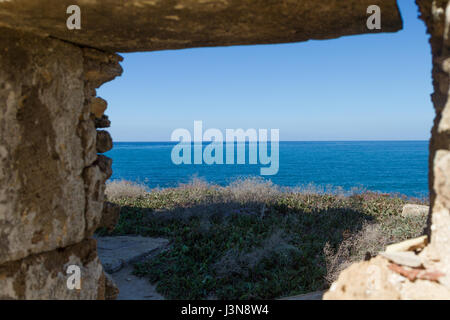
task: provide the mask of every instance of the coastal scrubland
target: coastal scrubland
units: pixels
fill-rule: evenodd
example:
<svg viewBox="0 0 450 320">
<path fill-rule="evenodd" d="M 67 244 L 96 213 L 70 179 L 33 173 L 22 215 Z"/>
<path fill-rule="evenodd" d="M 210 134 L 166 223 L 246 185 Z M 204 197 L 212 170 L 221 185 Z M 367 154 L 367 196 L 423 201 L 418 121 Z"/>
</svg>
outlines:
<svg viewBox="0 0 450 320">
<path fill-rule="evenodd" d="M 402 207 L 408 203 L 427 204 L 427 199 L 410 198 L 396 194 L 383 194 L 360 189 L 345 191 L 339 188 L 322 188 L 311 185 L 295 188 L 284 188 L 258 178 L 248 178 L 235 181 L 227 186 L 219 186 L 197 179 L 174 188 L 148 190 L 145 186 L 126 181 L 113 181 L 108 184 L 106 192 L 108 200 L 122 206 L 119 221 L 116 227 L 109 235 L 124 235 L 133 234 L 151 237 L 164 237 L 170 240 L 171 248 L 146 261 L 135 264 L 135 274 L 146 277 L 153 283 L 157 283 L 157 290 L 168 299 L 272 299 L 326 289 L 334 281 L 341 270 L 353 262 L 367 259 L 383 250 L 386 245 L 422 235 L 426 224 L 426 216 L 401 216 Z M 107 235 L 107 230 L 98 230 L 99 235 Z"/>
</svg>

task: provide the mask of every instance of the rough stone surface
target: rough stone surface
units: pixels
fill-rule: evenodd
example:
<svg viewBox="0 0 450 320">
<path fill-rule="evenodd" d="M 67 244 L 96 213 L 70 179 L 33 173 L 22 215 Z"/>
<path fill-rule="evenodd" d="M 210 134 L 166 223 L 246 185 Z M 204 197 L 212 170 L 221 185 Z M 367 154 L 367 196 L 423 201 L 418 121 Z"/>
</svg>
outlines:
<svg viewBox="0 0 450 320">
<path fill-rule="evenodd" d="M 84 180 L 86 183 L 86 188 L 85 193 L 87 198 L 85 210 L 86 224 L 86 232 L 91 236 L 100 225 L 102 218 L 103 206 L 105 198 L 104 192 L 105 190 L 105 184 L 107 177 L 98 164 L 94 164 L 84 170 L 83 175 Z"/>
<path fill-rule="evenodd" d="M 146 51 L 211 46 L 295 42 L 317 39 L 328 39 L 346 35 L 377 32 L 391 32 L 400 30 L 402 26 L 400 14 L 395 0 L 323 0 L 319 1 L 303 0 L 268 0 L 264 1 L 244 0 L 178 0 L 174 1 L 160 0 L 134 0 L 130 1 L 116 0 L 15 0 L 0 2 L 0 25 L 23 29 L 65 40 L 80 45 L 121 52 L 132 51 Z M 367 8 L 371 5 L 379 5 L 382 13 L 382 30 L 368 30 L 366 26 Z M 79 4 L 81 11 L 81 30 L 67 30 L 66 21 L 69 15 L 65 14 L 67 7 L 73 4 Z"/>
<path fill-rule="evenodd" d="M 44 39 L 25 33 L 17 33 L 7 29 L 0 29 L 0 206 L 0 263 L 20 259 L 30 254 L 51 250 L 80 242 L 85 238 L 85 183 L 82 177 L 82 172 L 89 157 L 84 150 L 83 140 L 77 133 L 82 125 L 87 121 L 84 116 L 89 115 L 83 107 L 84 100 L 82 75 L 83 69 L 83 57 L 82 50 L 70 44 L 48 38 Z"/>
<path fill-rule="evenodd" d="M 352 265 L 341 273 L 337 281 L 331 286 L 329 291 L 324 294 L 324 299 L 336 300 L 371 299 L 400 299 L 400 294 L 392 281 L 388 281 L 391 274 L 388 268 L 388 260 L 378 257 L 367 262 L 365 261 Z"/>
<path fill-rule="evenodd" d="M 446 116 L 450 107 L 450 101 L 448 97 L 450 86 L 450 4 L 448 0 L 435 0 L 431 1 L 417 0 L 421 13 L 421 17 L 425 22 L 431 36 L 430 40 L 433 56 L 433 78 L 434 92 L 432 96 L 436 114 L 432 131 L 432 137 L 430 142 L 429 175 L 430 196 L 432 213 L 429 217 L 429 227 L 428 232 L 431 236 L 427 252 L 429 258 L 439 262 L 439 268 L 445 273 L 450 275 L 450 162 L 450 133 L 448 129 L 450 125 L 450 119 Z"/>
<path fill-rule="evenodd" d="M 111 160 L 106 157 L 97 155 L 96 144 L 97 135 L 90 105 L 96 94 L 95 88 L 121 74 L 122 69 L 117 63 L 122 59 L 117 55 L 92 49 L 82 48 L 69 43 L 24 32 L 0 27 L 0 224 L 0 269 L 4 272 L 0 276 L 0 296 L 5 298 L 30 299 L 104 299 L 105 284 L 101 265 L 96 257 L 95 241 L 88 240 L 100 223 L 104 197 L 104 183 L 111 174 Z M 61 262 L 83 262 L 84 289 L 77 293 L 68 293 L 61 274 L 51 267 L 62 269 Z"/>
<path fill-rule="evenodd" d="M 103 99 L 99 97 L 95 97 L 97 98 L 93 98 L 91 102 L 91 113 L 93 113 L 94 114 L 96 118 L 101 118 L 104 114 L 104 112 L 107 108 L 107 102 Z"/>
<path fill-rule="evenodd" d="M 399 265 L 404 265 L 410 267 L 417 268 L 422 266 L 422 262 L 419 256 L 418 256 L 413 252 L 409 251 L 407 252 L 387 252 L 381 253 L 381 257 L 382 256 L 391 261 Z"/>
<path fill-rule="evenodd" d="M 112 231 L 116 225 L 118 221 L 120 214 L 121 207 L 117 204 L 109 202 L 105 202 L 103 206 L 103 210 L 101 219 L 99 227 L 101 227 L 105 228 L 109 231 Z"/>
<path fill-rule="evenodd" d="M 120 59 L 92 49 L 81 49 L 71 44 L 48 38 L 44 38 L 3 28 L 0 33 L 0 106 L 1 110 L 0 129 L 0 263 L 20 259 L 32 253 L 47 251 L 77 243 L 88 237 L 99 221 L 92 221 L 93 211 L 102 212 L 104 182 L 110 175 L 110 162 L 102 158 L 97 164 L 95 123 L 90 116 L 89 102 L 95 95 L 95 88 L 105 81 L 110 80 L 122 71 L 116 64 Z M 93 80 L 87 76 L 96 65 L 99 70 Z"/>
<path fill-rule="evenodd" d="M 97 237 L 98 251 L 99 256 L 106 271 L 110 273 L 115 273 L 125 266 L 138 261 L 155 252 L 155 251 L 164 249 L 168 244 L 168 240 L 161 238 L 150 238 L 138 236 L 117 236 L 113 237 Z"/>
<path fill-rule="evenodd" d="M 90 166 L 86 168 L 83 173 L 83 177 L 85 182 L 86 205 L 85 209 L 86 225 L 86 235 L 91 236 L 98 227 L 102 226 L 103 212 L 103 207 L 105 200 L 105 195 L 106 181 L 112 174 L 111 164 L 113 160 L 103 155 L 98 155 L 97 160 Z"/>
<path fill-rule="evenodd" d="M 450 290 L 436 281 L 422 280 L 418 279 L 411 281 L 404 276 L 392 270 L 389 261 L 379 256 L 367 262 L 362 262 L 354 264 L 342 272 L 337 281 L 333 283 L 329 291 L 325 293 L 324 299 L 329 300 L 359 300 L 363 299 L 378 300 L 417 299 L 450 299 Z M 417 272 L 409 267 L 408 272 Z M 434 266 L 427 266 L 432 272 Z"/>
<path fill-rule="evenodd" d="M 97 159 L 94 163 L 95 166 L 98 166 L 99 170 L 100 170 L 104 178 L 104 179 L 108 179 L 111 177 L 112 173 L 112 159 L 103 155 L 98 155 Z"/>
<path fill-rule="evenodd" d="M 390 253 L 395 252 L 416 251 L 421 251 L 428 243 L 428 238 L 425 234 L 424 236 L 418 237 L 419 238 L 410 239 L 397 243 L 386 246 L 385 252 Z"/>
<path fill-rule="evenodd" d="M 66 248 L 30 256 L 24 259 L 17 261 L 5 263 L 0 266 L 0 299 L 104 299 L 104 282 L 103 269 L 97 256 L 95 240 L 85 240 L 80 243 Z M 67 281 L 69 276 L 66 272 L 69 265 L 78 265 L 81 269 L 81 289 L 68 290 Z"/>
<path fill-rule="evenodd" d="M 97 133 L 96 146 L 97 152 L 102 153 L 106 152 L 112 149 L 113 147 L 113 142 L 109 132 L 108 132 L 104 130 L 98 130 Z"/>
<path fill-rule="evenodd" d="M 434 165 L 434 189 L 436 193 L 436 196 L 433 208 L 431 231 L 431 245 L 435 247 L 441 259 L 448 266 L 448 270 L 450 273 L 450 151 L 446 150 L 437 150 Z"/>
<path fill-rule="evenodd" d="M 97 118 L 93 121 L 95 121 L 95 127 L 98 128 L 106 128 L 110 127 L 111 123 L 108 117 L 109 116 L 104 115 L 103 114 L 101 118 Z"/>
</svg>

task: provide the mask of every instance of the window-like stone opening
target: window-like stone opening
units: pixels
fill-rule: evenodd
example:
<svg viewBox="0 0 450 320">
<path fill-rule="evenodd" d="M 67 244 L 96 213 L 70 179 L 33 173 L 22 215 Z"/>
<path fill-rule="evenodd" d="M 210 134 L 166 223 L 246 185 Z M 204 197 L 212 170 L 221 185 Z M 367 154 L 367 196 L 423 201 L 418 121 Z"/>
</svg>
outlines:
<svg viewBox="0 0 450 320">
<path fill-rule="evenodd" d="M 80 3 L 85 19 L 81 31 L 67 29 L 66 24 L 68 1 L 19 0 L 0 2 L 0 18 L 2 25 L 0 36 L 0 105 L 2 109 L 0 123 L 0 297 L 21 299 L 46 298 L 65 298 L 100 299 L 114 295 L 106 278 L 97 256 L 95 241 L 90 238 L 97 227 L 115 224 L 104 213 L 118 211 L 114 206 L 104 205 L 104 182 L 111 174 L 110 159 L 96 153 L 106 151 L 110 146 L 109 135 L 95 130 L 110 125 L 106 117 L 96 118 L 104 107 L 104 102 L 96 97 L 96 88 L 120 74 L 119 57 L 112 53 L 227 45 L 297 42 L 312 39 L 327 39 L 347 35 L 367 33 L 367 8 L 377 2 L 383 13 L 383 32 L 399 31 L 402 24 L 396 0 L 302 1 L 280 1 L 269 6 L 251 1 L 231 2 L 214 0 L 206 2 L 180 0 L 176 3 L 161 1 L 153 3 L 137 0 L 132 4 L 118 0 L 112 0 L 106 4 L 87 0 Z M 450 249 L 448 245 L 450 220 L 449 181 L 449 122 L 447 101 L 448 95 L 448 28 L 450 19 L 447 0 L 416 0 L 431 37 L 434 93 L 432 97 L 436 113 L 430 145 L 429 182 L 431 208 L 429 225 L 431 243 L 413 259 L 420 259 L 424 270 L 414 273 L 380 256 L 354 265 L 343 272 L 326 298 L 442 298 L 449 297 Z M 82 290 L 67 290 L 67 270 L 70 265 L 81 265 L 83 269 Z M 56 165 L 57 169 L 48 167 L 41 161 L 29 161 L 38 155 Z M 28 132 L 32 128 L 36 128 L 39 139 Z M 399 280 L 399 273 L 406 281 L 392 282 L 392 277 Z M 32 122 L 36 104 L 40 111 Z M 42 188 L 33 180 L 40 176 Z M 20 149 L 20 161 L 14 158 Z M 417 242 L 407 248 L 417 248 Z"/>
<path fill-rule="evenodd" d="M 248 166 L 249 170 L 223 165 L 202 166 L 186 165 L 176 166 L 171 162 L 170 152 L 175 145 L 155 142 L 145 144 L 146 140 L 168 141 L 174 129 L 181 127 L 192 131 L 194 120 L 203 120 L 204 128 L 276 128 L 289 133 L 281 140 L 385 140 L 415 140 L 409 133 L 421 126 L 421 140 L 428 139 L 433 116 L 429 94 L 432 90 L 430 83 L 431 57 L 423 22 L 417 19 L 417 6 L 403 7 L 405 30 L 397 34 L 353 37 L 305 44 L 217 49 L 195 49 L 183 51 L 124 54 L 123 77 L 101 87 L 99 94 L 108 101 L 108 112 L 114 125 L 110 130 L 115 140 L 115 148 L 106 154 L 113 159 L 113 180 L 125 179 L 149 187 L 176 187 L 178 183 L 187 183 L 194 174 L 213 184 L 226 185 L 241 175 L 258 175 L 259 167 Z M 323 278 L 333 282 L 340 270 L 357 256 L 357 261 L 374 256 L 388 244 L 420 236 L 426 225 L 427 207 L 423 206 L 419 217 L 402 217 L 403 200 L 385 199 L 381 196 L 369 193 L 343 200 L 343 205 L 336 205 L 337 197 L 325 204 L 322 197 L 316 195 L 320 187 L 306 191 L 315 194 L 309 198 L 298 196 L 279 196 L 278 188 L 251 179 L 222 189 L 210 186 L 198 181 L 171 193 L 165 191 L 149 196 L 138 184 L 116 181 L 109 185 L 110 200 L 122 205 L 122 219 L 113 234 L 117 236 L 135 233 L 174 239 L 183 235 L 181 229 L 190 228 L 190 236 L 173 244 L 177 254 L 164 253 L 139 266 L 139 273 L 161 283 L 158 292 L 169 298 L 207 298 L 200 293 L 208 290 L 220 298 L 275 298 L 326 289 L 329 284 Z M 280 173 L 266 178 L 279 185 L 294 187 L 298 181 L 345 187 L 348 196 L 352 187 L 362 184 L 374 191 L 397 192 L 411 196 L 428 196 L 427 142 L 383 142 L 376 153 L 373 142 L 344 143 L 337 145 L 333 142 L 301 145 L 301 152 L 294 152 L 298 146 L 280 144 Z M 246 239 L 253 225 L 262 224 L 261 231 L 254 230 L 255 243 L 242 245 L 217 237 L 221 233 L 230 234 L 241 223 L 247 223 L 246 227 L 236 230 L 236 236 Z M 191 264 L 189 250 L 195 245 L 200 256 L 208 249 L 213 257 L 201 256 L 198 265 Z M 319 161 L 326 162 L 320 174 L 301 175 L 293 182 L 297 167 L 306 172 L 317 169 Z M 167 270 L 172 275 L 178 269 L 193 275 L 180 282 L 181 272 L 172 281 L 157 270 Z M 191 283 L 200 283 L 204 278 L 217 279 L 217 287 L 200 286 L 197 293 Z M 346 162 L 352 155 L 345 152 L 346 147 L 363 156 L 353 163 Z M 266 290 L 255 290 L 261 281 L 248 279 L 266 275 Z M 232 214 L 242 215 L 246 221 L 230 222 L 223 217 Z M 308 228 L 314 229 L 317 234 L 327 233 L 339 239 L 308 235 Z M 377 184 L 377 174 L 383 183 L 388 175 L 393 183 L 387 187 Z M 292 131 L 313 132 L 315 136 L 292 136 Z M 311 276 L 307 281 L 294 272 L 299 268 Z M 297 126 L 287 127 L 279 118 L 295 121 Z M 274 221 L 283 218 L 289 221 L 289 227 Z M 216 240 L 230 246 L 229 250 L 221 249 Z M 275 267 L 263 260 L 277 261 L 281 267 Z M 385 215 L 400 216 L 392 219 L 376 219 Z M 246 291 L 239 287 L 242 282 L 252 287 Z M 196 277 L 203 262 L 207 270 Z M 378 206 L 373 216 L 366 207 Z M 407 200 L 427 206 L 429 201 Z M 365 164 L 361 172 L 357 173 L 360 162 Z M 281 289 L 277 290 L 272 282 L 274 278 Z M 170 229 L 174 236 L 164 233 L 163 229 Z M 363 109 L 366 119 L 357 116 Z M 143 219 L 135 218 L 134 214 L 147 216 Z M 208 193 L 215 193 L 215 197 L 207 198 Z M 346 137 L 343 127 L 351 132 Z M 405 153 L 405 148 L 413 148 L 410 153 Z M 298 287 L 288 288 L 293 281 Z M 323 148 L 330 149 L 327 154 L 322 153 Z M 347 178 L 338 181 L 339 174 Z M 356 180 L 366 175 L 366 181 Z M 302 261 L 301 267 L 292 261 Z M 294 233 L 306 235 L 295 238 Z M 312 270 L 326 268 L 327 272 Z M 157 221 L 172 219 L 170 223 Z M 228 286 L 228 293 L 220 289 Z M 362 202 L 356 207 L 353 202 Z"/>
</svg>

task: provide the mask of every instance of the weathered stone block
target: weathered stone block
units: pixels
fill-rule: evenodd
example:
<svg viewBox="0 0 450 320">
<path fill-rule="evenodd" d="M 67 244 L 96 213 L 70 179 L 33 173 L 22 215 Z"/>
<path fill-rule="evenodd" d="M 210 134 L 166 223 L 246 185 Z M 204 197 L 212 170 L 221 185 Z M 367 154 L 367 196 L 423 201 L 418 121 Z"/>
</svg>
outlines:
<svg viewBox="0 0 450 320">
<path fill-rule="evenodd" d="M 431 219 L 431 244 L 439 253 L 441 260 L 447 264 L 447 269 L 450 273 L 450 151 L 446 150 L 439 150 L 436 154 L 434 164 L 434 189 L 436 194 L 436 198 L 433 207 L 433 213 Z"/>
<path fill-rule="evenodd" d="M 359 300 L 363 299 L 374 300 L 383 299 L 396 300 L 401 298 L 399 290 L 392 281 L 388 281 L 393 273 L 388 269 L 388 261 L 380 257 L 366 261 L 353 264 L 348 268 L 341 272 L 337 281 L 333 283 L 330 289 L 324 295 L 324 300 Z"/>
<path fill-rule="evenodd" d="M 103 99 L 99 97 L 96 97 L 91 100 L 91 113 L 93 113 L 94 114 L 96 118 L 100 118 L 103 116 L 104 112 L 107 108 L 107 102 Z"/>
<path fill-rule="evenodd" d="M 112 172 L 111 166 L 113 160 L 103 155 L 98 155 L 97 159 L 92 166 L 85 168 L 83 175 L 86 188 L 85 192 L 86 196 L 86 210 L 85 214 L 86 224 L 86 235 L 90 237 L 101 224 L 103 212 L 103 207 L 105 199 L 105 184 L 107 179 L 111 176 Z"/>
<path fill-rule="evenodd" d="M 92 235 L 99 226 L 102 218 L 103 205 L 105 198 L 104 194 L 105 188 L 106 177 L 104 173 L 96 163 L 90 167 L 86 168 L 83 175 L 86 182 L 86 197 L 87 202 L 86 211 L 86 230 L 87 234 Z"/>
<path fill-rule="evenodd" d="M 120 211 L 121 209 L 120 205 L 110 202 L 105 202 L 103 206 L 103 210 L 99 228 L 100 227 L 106 228 L 110 231 L 112 231 L 116 225 L 118 221 L 120 215 Z"/>
<path fill-rule="evenodd" d="M 95 128 L 106 128 L 110 127 L 111 123 L 108 117 L 109 116 L 104 115 L 103 114 L 101 118 L 95 118 Z"/>
<path fill-rule="evenodd" d="M 81 176 L 85 163 L 86 156 L 81 138 L 77 133 L 84 122 L 84 102 L 82 74 L 83 70 L 83 58 L 81 49 L 73 45 L 52 39 L 39 37 L 6 29 L 0 29 L 0 214 L 0 264 L 6 262 L 23 258 L 30 254 L 46 251 L 80 242 L 85 238 L 85 203 L 84 182 Z"/>
<path fill-rule="evenodd" d="M 397 265 L 382 257 L 380 256 L 370 260 L 353 264 L 348 268 L 341 272 L 338 279 L 324 295 L 324 300 L 353 300 L 370 299 L 383 300 L 414 299 L 450 299 L 450 288 L 443 284 L 440 279 L 443 275 L 440 269 L 436 269 L 434 263 L 425 262 L 425 268 L 413 268 Z"/>
<path fill-rule="evenodd" d="M 113 54 L 90 49 L 82 49 L 72 44 L 1 27 L 0 32 L 0 219 L 0 263 L 21 259 L 31 254 L 49 251 L 77 243 L 88 237 L 99 222 L 102 210 L 104 182 L 111 174 L 111 161 L 107 157 L 97 160 L 95 123 L 90 113 L 90 101 L 95 95 L 95 90 L 103 81 L 110 80 L 121 73 L 121 68 L 117 63 L 121 58 Z M 84 76 L 97 67 L 98 74 L 92 82 Z M 98 168 L 85 170 L 93 166 Z"/>
<path fill-rule="evenodd" d="M 97 256 L 96 247 L 96 241 L 91 239 L 65 248 L 30 256 L 24 259 L 18 261 L 10 262 L 0 265 L 0 299 L 105 299 L 105 280 L 102 266 Z M 70 274 L 67 274 L 67 269 L 69 265 L 74 265 L 80 267 L 81 285 L 80 289 L 69 289 L 67 284 Z"/>
<path fill-rule="evenodd" d="M 103 174 L 104 174 L 106 180 L 110 178 L 112 174 L 112 159 L 106 156 L 102 155 L 98 155 L 95 165 L 99 165 L 98 166 Z"/>
<path fill-rule="evenodd" d="M 112 149 L 113 147 L 113 143 L 112 138 L 108 132 L 104 130 L 98 130 L 97 133 L 96 146 L 97 152 L 102 153 L 106 152 Z"/>
<path fill-rule="evenodd" d="M 124 59 L 116 54 L 104 52 L 89 48 L 83 48 L 84 67 L 83 78 L 85 81 L 85 86 L 84 91 L 89 104 L 96 95 L 96 89 L 104 83 L 112 80 L 123 72 L 123 68 L 118 63 Z"/>
</svg>

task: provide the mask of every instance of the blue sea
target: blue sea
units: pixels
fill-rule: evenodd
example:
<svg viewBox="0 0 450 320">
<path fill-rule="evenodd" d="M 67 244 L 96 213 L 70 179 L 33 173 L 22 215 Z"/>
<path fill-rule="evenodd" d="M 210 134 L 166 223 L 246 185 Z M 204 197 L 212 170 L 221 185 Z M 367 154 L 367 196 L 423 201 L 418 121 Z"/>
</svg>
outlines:
<svg viewBox="0 0 450 320">
<path fill-rule="evenodd" d="M 287 142 L 279 142 L 279 172 L 275 175 L 261 177 L 279 185 L 295 187 L 311 184 L 321 187 L 341 187 L 345 190 L 350 190 L 355 187 L 386 193 L 398 193 L 413 197 L 428 196 L 428 141 L 343 141 L 321 142 Z M 181 183 L 186 183 L 197 177 L 216 184 L 225 185 L 236 179 L 252 176 L 259 176 L 262 165 L 238 164 L 209 165 L 205 164 L 178 165 L 172 164 L 171 153 L 176 143 L 168 142 L 115 142 L 113 149 L 106 154 L 113 159 L 113 175 L 111 179 L 123 179 L 146 184 L 149 188 L 160 187 L 174 187 Z"/>
</svg>

